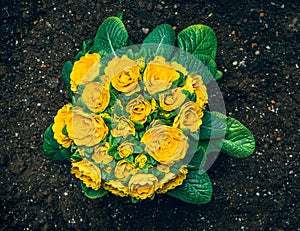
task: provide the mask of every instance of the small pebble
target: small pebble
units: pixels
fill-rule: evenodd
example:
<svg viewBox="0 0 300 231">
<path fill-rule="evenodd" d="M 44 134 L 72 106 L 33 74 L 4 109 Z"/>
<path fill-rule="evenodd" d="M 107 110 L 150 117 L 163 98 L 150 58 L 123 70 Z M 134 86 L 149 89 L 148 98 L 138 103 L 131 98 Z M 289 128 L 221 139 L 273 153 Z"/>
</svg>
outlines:
<svg viewBox="0 0 300 231">
<path fill-rule="evenodd" d="M 149 32 L 149 28 L 142 28 L 142 32 L 145 34 L 148 34 Z"/>
<path fill-rule="evenodd" d="M 238 65 L 238 61 L 234 61 L 232 64 L 235 66 Z"/>
<path fill-rule="evenodd" d="M 281 137 L 277 137 L 276 140 L 278 142 L 280 142 L 282 140 Z"/>
<path fill-rule="evenodd" d="M 255 50 L 255 55 L 259 55 L 260 53 L 260 51 L 258 49 L 256 52 Z"/>
</svg>

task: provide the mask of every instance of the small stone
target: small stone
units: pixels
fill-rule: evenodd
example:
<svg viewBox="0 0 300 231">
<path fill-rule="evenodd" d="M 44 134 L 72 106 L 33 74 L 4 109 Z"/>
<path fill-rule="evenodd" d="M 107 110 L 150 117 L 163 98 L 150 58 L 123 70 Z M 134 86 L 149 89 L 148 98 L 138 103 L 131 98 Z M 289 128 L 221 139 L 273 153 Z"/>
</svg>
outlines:
<svg viewBox="0 0 300 231">
<path fill-rule="evenodd" d="M 281 137 L 277 137 L 276 140 L 278 142 L 280 142 L 282 140 Z"/>
<path fill-rule="evenodd" d="M 260 53 L 260 51 L 258 49 L 256 52 L 255 50 L 255 55 L 259 55 Z"/>
<path fill-rule="evenodd" d="M 238 61 L 234 61 L 232 64 L 235 66 L 239 65 L 238 64 Z"/>
<path fill-rule="evenodd" d="M 149 32 L 149 28 L 142 28 L 142 32 L 145 34 L 148 34 Z"/>
</svg>

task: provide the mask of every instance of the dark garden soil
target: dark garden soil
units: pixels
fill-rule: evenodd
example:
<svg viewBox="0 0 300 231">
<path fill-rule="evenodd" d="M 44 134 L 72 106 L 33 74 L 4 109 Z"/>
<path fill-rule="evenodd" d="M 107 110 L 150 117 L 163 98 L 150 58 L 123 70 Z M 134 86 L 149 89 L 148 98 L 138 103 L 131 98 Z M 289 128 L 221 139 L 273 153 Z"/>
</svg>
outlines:
<svg viewBox="0 0 300 231">
<path fill-rule="evenodd" d="M 300 115 L 299 78 L 300 10 L 299 1 L 269 1 L 259 0 L 237 1 L 194 1 L 126 0 L 112 1 L 108 0 L 94 1 L 83 0 L 31 1 L 2 0 L 0 16 L 1 24 L 0 86 L 1 94 L 0 108 L 1 186 L 1 199 L 0 230 L 300 230 L 299 177 L 299 119 Z M 223 95 L 226 106 L 227 114 L 241 121 L 254 133 L 257 143 L 256 152 L 247 159 L 234 159 L 222 153 L 208 172 L 213 183 L 214 191 L 212 202 L 199 206 L 187 204 L 167 195 L 158 195 L 155 199 L 134 204 L 128 199 L 123 199 L 110 194 L 100 199 L 92 200 L 85 197 L 81 191 L 80 184 L 70 173 L 70 163 L 53 161 L 45 159 L 42 152 L 43 132 L 52 121 L 58 109 L 68 102 L 68 95 L 61 77 L 61 69 L 65 62 L 73 59 L 79 50 L 84 39 L 92 39 L 100 23 L 109 16 L 117 15 L 120 11 L 124 13 L 124 22 L 132 40 L 136 43 L 141 43 L 147 31 L 162 23 L 168 23 L 176 27 L 176 33 L 190 25 L 199 23 L 208 25 L 215 30 L 219 44 L 217 58 L 217 65 L 224 75 L 218 83 Z"/>
</svg>

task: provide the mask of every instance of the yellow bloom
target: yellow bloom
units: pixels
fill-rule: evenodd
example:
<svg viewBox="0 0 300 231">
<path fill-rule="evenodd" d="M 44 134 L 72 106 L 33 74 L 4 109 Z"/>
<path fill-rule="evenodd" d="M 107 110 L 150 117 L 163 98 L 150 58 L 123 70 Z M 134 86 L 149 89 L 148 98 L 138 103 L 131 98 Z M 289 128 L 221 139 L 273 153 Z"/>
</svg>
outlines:
<svg viewBox="0 0 300 231">
<path fill-rule="evenodd" d="M 159 94 L 159 102 L 162 109 L 166 111 L 171 111 L 176 109 L 181 106 L 184 101 L 185 101 L 186 97 L 182 92 L 183 91 L 179 88 L 175 88 L 169 93 L 165 93 Z"/>
<path fill-rule="evenodd" d="M 140 90 L 140 88 L 138 84 L 138 80 L 140 76 L 140 72 L 141 70 L 144 66 L 144 62 L 141 60 L 132 60 L 126 56 L 125 55 L 120 58 L 121 57 L 116 57 L 114 58 L 110 61 L 105 69 L 105 73 L 111 80 L 112 85 L 115 89 L 119 91 L 127 94 L 131 94 Z"/>
<path fill-rule="evenodd" d="M 131 196 L 137 199 L 145 199 L 152 196 L 154 193 L 156 189 L 158 181 L 157 177 L 151 174 L 137 174 L 132 176 L 128 184 L 130 196 Z"/>
<path fill-rule="evenodd" d="M 144 83 L 147 90 L 150 94 L 153 94 L 164 91 L 170 88 L 171 86 L 173 81 L 177 80 L 180 76 L 180 74 L 167 62 L 166 61 L 164 57 L 160 56 L 156 56 L 153 61 L 149 62 L 144 72 L 143 77 Z"/>
<path fill-rule="evenodd" d="M 122 160 L 118 161 L 116 166 L 115 169 L 115 173 L 114 171 L 116 178 L 117 178 L 122 181 L 126 180 L 126 179 L 130 174 L 134 174 L 138 171 L 134 168 L 134 164 L 125 161 L 125 160 Z"/>
<path fill-rule="evenodd" d="M 77 93 L 77 87 L 80 85 L 85 84 L 91 81 L 92 81 L 98 76 L 100 67 L 101 67 L 100 60 L 100 55 L 96 53 L 92 54 L 85 54 L 87 55 L 81 57 L 80 60 L 76 61 L 74 64 L 70 77 L 71 90 L 75 93 Z"/>
<path fill-rule="evenodd" d="M 97 190 L 101 187 L 101 172 L 99 168 L 94 164 L 86 159 L 84 159 L 78 162 L 72 162 L 72 164 L 71 173 L 75 174 L 75 176 L 81 180 L 87 187 L 91 187 L 92 189 Z"/>
<path fill-rule="evenodd" d="M 146 122 L 147 118 L 151 111 L 151 105 L 147 100 L 146 101 L 142 95 L 139 95 L 137 98 L 133 99 L 128 103 L 126 107 L 126 111 L 130 114 L 129 118 L 132 120 L 140 123 L 143 124 Z"/>
<path fill-rule="evenodd" d="M 143 168 L 147 162 L 147 156 L 144 154 L 140 154 L 136 156 L 135 159 L 135 166 L 136 164 L 139 168 Z"/>
<path fill-rule="evenodd" d="M 60 109 L 58 110 L 57 114 L 54 118 L 54 123 L 52 129 L 54 133 L 54 137 L 60 145 L 61 144 L 64 148 L 68 148 L 72 143 L 73 142 L 71 138 L 63 134 L 63 129 L 66 125 L 66 119 L 72 105 L 70 103 L 65 105 Z"/>
<path fill-rule="evenodd" d="M 133 144 L 127 141 L 124 141 L 123 143 L 118 146 L 117 150 L 119 151 L 119 155 L 121 158 L 125 158 L 129 156 L 133 153 L 134 148 Z"/>
<path fill-rule="evenodd" d="M 188 129 L 192 132 L 194 132 L 198 131 L 199 128 L 202 123 L 202 121 L 201 119 L 203 115 L 203 111 L 199 108 L 197 104 L 191 101 L 187 101 L 181 108 L 180 111 L 174 120 L 173 127 L 180 128 L 184 128 Z"/>
<path fill-rule="evenodd" d="M 160 170 L 158 171 L 166 173 L 170 172 L 170 166 L 168 165 L 163 164 L 159 164 L 158 166 L 157 164 L 157 170 Z"/>
<path fill-rule="evenodd" d="M 195 93 L 196 95 L 196 103 L 199 107 L 204 109 L 205 108 L 205 104 L 207 104 L 208 100 L 208 96 L 206 87 L 204 84 L 201 76 L 193 73 L 187 76 L 185 84 L 183 88 L 183 89 L 188 91 L 191 93 Z"/>
<path fill-rule="evenodd" d="M 114 127 L 111 131 L 112 136 L 115 137 L 121 137 L 126 138 L 129 134 L 135 135 L 135 128 L 133 123 L 124 116 L 117 117 L 115 114 L 114 119 L 117 123 L 116 127 Z"/>
<path fill-rule="evenodd" d="M 165 125 L 157 125 L 157 126 L 150 128 L 144 135 L 140 141 L 146 145 L 145 150 L 156 160 L 162 164 L 169 164 L 169 165 L 182 159 L 185 157 L 187 150 L 189 146 L 186 137 L 181 130 L 176 128 Z"/>
<path fill-rule="evenodd" d="M 69 136 L 73 139 L 75 144 L 79 146 L 93 146 L 101 142 L 105 137 L 108 133 L 109 130 L 105 123 L 100 115 L 88 114 L 83 112 L 82 108 L 78 107 L 73 107 L 68 117 L 67 123 L 67 129 Z"/>
<path fill-rule="evenodd" d="M 183 182 L 186 178 L 188 171 L 185 166 L 182 166 L 179 170 L 179 172 L 177 176 L 176 174 L 169 172 L 171 173 L 166 174 L 164 178 L 159 182 L 160 187 L 157 191 L 157 193 L 165 193 L 170 190 L 180 185 L 182 185 Z"/>
<path fill-rule="evenodd" d="M 94 149 L 94 154 L 93 152 L 92 158 L 96 163 L 101 164 L 99 163 L 107 164 L 114 160 L 114 157 L 113 157 L 108 154 L 108 150 L 110 147 L 110 146 L 109 142 L 106 142 L 104 146 L 97 145 Z"/>
<path fill-rule="evenodd" d="M 112 180 L 105 182 L 102 185 L 105 190 L 109 191 L 114 194 L 118 196 L 124 197 L 129 195 L 129 191 L 128 187 L 124 186 L 120 181 Z"/>
<path fill-rule="evenodd" d="M 82 97 L 83 101 L 89 109 L 93 112 L 103 112 L 107 107 L 110 101 L 110 93 L 108 89 L 102 86 L 102 84 L 97 82 L 91 82 L 86 84 L 82 94 Z"/>
</svg>

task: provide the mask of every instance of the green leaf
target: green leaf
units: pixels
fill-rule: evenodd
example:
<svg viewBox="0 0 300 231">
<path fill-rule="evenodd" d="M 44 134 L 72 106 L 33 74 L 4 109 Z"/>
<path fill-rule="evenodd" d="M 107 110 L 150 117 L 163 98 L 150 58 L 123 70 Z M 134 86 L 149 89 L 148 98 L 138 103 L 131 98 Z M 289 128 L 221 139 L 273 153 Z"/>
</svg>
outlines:
<svg viewBox="0 0 300 231">
<path fill-rule="evenodd" d="M 217 39 L 215 34 L 213 30 L 209 27 L 205 25 L 197 24 L 199 25 L 193 25 L 188 27 L 181 31 L 178 35 L 178 47 L 183 50 L 187 51 L 193 55 L 206 55 L 210 56 L 213 60 L 215 60 L 217 49 Z"/>
<path fill-rule="evenodd" d="M 130 121 L 134 124 L 135 128 L 136 131 L 143 130 L 144 129 L 144 125 L 140 123 L 133 120 Z"/>
<path fill-rule="evenodd" d="M 102 197 L 106 195 L 107 193 L 108 195 L 108 191 L 107 191 L 101 187 L 100 189 L 96 190 L 93 189 L 89 187 L 85 187 L 87 186 L 82 182 L 81 181 L 81 186 L 83 193 L 84 191 L 85 196 L 90 197 L 88 198 L 94 199 Z"/>
<path fill-rule="evenodd" d="M 143 42 L 144 44 L 149 43 L 154 43 L 158 45 L 157 48 L 158 48 L 163 44 L 167 45 L 174 46 L 175 36 L 175 32 L 173 28 L 168 24 L 162 24 L 158 26 L 151 32 L 150 32 L 144 40 Z"/>
<path fill-rule="evenodd" d="M 200 127 L 200 133 L 199 140 L 206 140 L 218 138 L 224 138 L 224 137 L 226 133 L 226 126 L 227 128 L 226 122 L 227 118 L 226 115 L 216 112 L 211 112 L 207 110 L 204 111 L 204 115 L 202 118 L 202 124 Z"/>
<path fill-rule="evenodd" d="M 143 47 L 145 47 L 152 51 L 152 55 L 155 56 L 161 55 L 165 57 L 166 59 L 170 59 L 169 58 L 173 52 L 174 48 L 175 36 L 175 32 L 173 28 L 168 24 L 162 24 L 158 26 L 153 30 L 153 31 L 149 33 L 143 42 Z"/>
<path fill-rule="evenodd" d="M 187 178 L 184 180 L 183 184 L 173 189 L 168 191 L 167 194 L 188 203 L 197 204 L 205 204 L 209 202 L 211 200 L 213 188 L 212 189 L 212 184 L 209 177 L 207 173 L 204 173 L 200 174 L 199 171 L 192 171 L 187 174 Z"/>
<path fill-rule="evenodd" d="M 73 160 L 77 161 L 81 161 L 83 159 L 79 152 L 80 151 L 76 151 L 73 155 L 71 155 L 70 159 Z"/>
<path fill-rule="evenodd" d="M 255 150 L 255 140 L 253 135 L 242 123 L 235 119 L 230 117 L 227 117 L 227 128 L 225 137 L 221 151 L 233 157 L 240 158 L 242 158 L 250 156 Z"/>
<path fill-rule="evenodd" d="M 133 163 L 134 161 L 134 157 L 135 156 L 131 155 L 123 159 L 130 163 Z"/>
<path fill-rule="evenodd" d="M 83 42 L 82 49 L 79 53 L 78 53 L 74 59 L 74 61 L 77 61 L 78 60 L 87 53 L 89 52 L 92 46 L 94 41 L 92 40 L 86 40 Z"/>
<path fill-rule="evenodd" d="M 72 71 L 73 67 L 73 64 L 69 61 L 67 62 L 66 62 L 62 70 L 62 78 L 66 85 L 69 93 L 70 98 L 72 98 L 73 92 L 72 94 L 70 80 L 70 75 Z"/>
<path fill-rule="evenodd" d="M 143 153 L 144 151 L 144 147 L 143 149 L 142 144 L 136 144 L 135 146 L 134 144 L 134 149 L 133 153 Z"/>
<path fill-rule="evenodd" d="M 202 166 L 202 162 L 204 157 L 205 157 L 205 151 L 204 147 L 202 147 L 200 146 L 197 152 L 196 151 L 193 157 L 187 166 L 188 170 L 199 170 L 200 166 Z"/>
<path fill-rule="evenodd" d="M 120 18 L 116 17 L 109 17 L 102 23 L 97 32 L 92 49 L 93 52 L 97 52 L 101 50 L 104 50 L 109 53 L 113 53 L 115 57 L 116 55 L 115 51 L 121 48 L 126 46 L 128 39 L 128 34 L 125 27 Z"/>
<path fill-rule="evenodd" d="M 44 140 L 43 147 L 44 155 L 48 158 L 55 160 L 63 160 L 67 159 L 70 160 L 71 153 L 69 149 L 66 149 L 61 146 L 54 138 L 54 134 L 52 129 L 53 125 L 52 123 L 46 130 L 44 134 Z"/>
<path fill-rule="evenodd" d="M 222 78 L 223 74 L 221 71 L 217 70 L 217 72 L 215 76 L 216 81 L 217 80 Z"/>
</svg>

